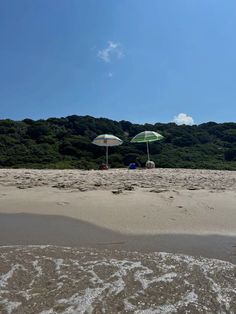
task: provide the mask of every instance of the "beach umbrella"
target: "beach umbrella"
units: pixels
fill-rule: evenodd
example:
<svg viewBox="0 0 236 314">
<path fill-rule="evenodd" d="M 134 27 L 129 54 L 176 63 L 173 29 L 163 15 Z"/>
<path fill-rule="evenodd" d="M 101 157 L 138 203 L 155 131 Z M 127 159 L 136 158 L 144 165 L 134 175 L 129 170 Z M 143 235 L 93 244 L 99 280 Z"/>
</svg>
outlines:
<svg viewBox="0 0 236 314">
<path fill-rule="evenodd" d="M 123 142 L 122 140 L 117 137 L 113 135 L 107 134 L 103 134 L 98 136 L 91 142 L 94 144 L 100 146 L 105 146 L 106 148 L 106 164 L 108 168 L 108 147 L 114 146 L 118 146 L 122 144 Z"/>
<path fill-rule="evenodd" d="M 150 160 L 149 151 L 149 142 L 157 141 L 163 139 L 164 137 L 160 134 L 156 132 L 152 131 L 145 131 L 136 135 L 131 141 L 131 143 L 142 143 L 146 142 L 147 148 L 148 161 Z"/>
</svg>

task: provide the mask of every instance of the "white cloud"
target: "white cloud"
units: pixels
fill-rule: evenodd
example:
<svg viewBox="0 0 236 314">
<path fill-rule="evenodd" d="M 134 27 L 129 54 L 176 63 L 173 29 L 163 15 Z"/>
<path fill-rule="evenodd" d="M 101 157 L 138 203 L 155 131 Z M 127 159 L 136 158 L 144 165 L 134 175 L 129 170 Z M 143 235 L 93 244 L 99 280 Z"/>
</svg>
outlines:
<svg viewBox="0 0 236 314">
<path fill-rule="evenodd" d="M 179 125 L 185 124 L 186 125 L 193 125 L 194 123 L 194 119 L 190 116 L 186 115 L 188 114 L 183 113 L 179 113 L 176 117 L 175 115 L 173 122 L 174 122 Z"/>
<path fill-rule="evenodd" d="M 113 77 L 113 73 L 111 72 L 109 72 L 108 75 L 109 78 L 112 78 Z"/>
<path fill-rule="evenodd" d="M 108 43 L 107 47 L 101 50 L 99 50 L 97 56 L 102 60 L 107 63 L 111 62 L 111 60 L 113 57 L 118 58 L 120 58 L 124 56 L 124 54 L 121 46 L 119 43 L 111 42 L 113 41 L 108 41 Z"/>
</svg>

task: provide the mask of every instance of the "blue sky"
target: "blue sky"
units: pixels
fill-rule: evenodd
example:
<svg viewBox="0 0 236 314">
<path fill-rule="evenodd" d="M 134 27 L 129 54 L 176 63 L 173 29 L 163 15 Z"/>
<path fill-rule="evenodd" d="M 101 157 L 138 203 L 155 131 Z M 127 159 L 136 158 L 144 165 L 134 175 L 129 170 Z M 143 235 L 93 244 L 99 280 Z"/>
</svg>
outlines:
<svg viewBox="0 0 236 314">
<path fill-rule="evenodd" d="M 210 121 L 223 122 L 236 120 L 236 0 L 73 0 L 0 0 L 0 118 L 22 119 L 28 117 L 36 119 L 42 118 L 66 116 L 71 114 L 101 116 L 118 120 L 129 120 L 133 122 L 168 122 L 181 113 L 176 122 L 199 123 Z"/>
</svg>

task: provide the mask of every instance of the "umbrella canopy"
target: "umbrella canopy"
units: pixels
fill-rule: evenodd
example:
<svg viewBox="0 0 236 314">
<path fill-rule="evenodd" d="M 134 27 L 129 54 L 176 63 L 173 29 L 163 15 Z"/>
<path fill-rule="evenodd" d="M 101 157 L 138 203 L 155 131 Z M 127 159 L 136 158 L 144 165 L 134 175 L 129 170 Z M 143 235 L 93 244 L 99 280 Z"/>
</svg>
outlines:
<svg viewBox="0 0 236 314">
<path fill-rule="evenodd" d="M 92 143 L 99 146 L 117 146 L 122 144 L 123 142 L 122 140 L 117 137 L 113 135 L 107 134 L 104 134 L 97 136 L 93 141 Z"/>
<path fill-rule="evenodd" d="M 148 161 L 150 160 L 149 153 L 149 147 L 148 143 L 151 142 L 160 140 L 164 138 L 162 135 L 156 132 L 152 131 L 145 131 L 136 135 L 131 141 L 133 143 L 142 143 L 146 142 L 147 144 L 147 149 Z"/>
<path fill-rule="evenodd" d="M 163 139 L 163 136 L 160 134 L 156 132 L 152 131 L 145 131 L 136 135 L 131 141 L 133 143 L 137 143 L 150 142 L 159 140 Z"/>
<path fill-rule="evenodd" d="M 106 148 L 106 164 L 108 167 L 108 147 L 114 146 L 118 146 L 122 144 L 123 142 L 122 140 L 117 137 L 113 135 L 107 134 L 103 134 L 98 136 L 91 142 L 94 144 L 100 146 L 105 146 Z"/>
</svg>

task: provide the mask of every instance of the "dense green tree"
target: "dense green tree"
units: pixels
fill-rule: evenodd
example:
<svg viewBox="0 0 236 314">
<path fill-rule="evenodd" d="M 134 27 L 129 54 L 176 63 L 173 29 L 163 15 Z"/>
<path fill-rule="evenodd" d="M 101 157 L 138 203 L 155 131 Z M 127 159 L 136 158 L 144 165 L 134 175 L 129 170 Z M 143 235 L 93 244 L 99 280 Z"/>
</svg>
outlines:
<svg viewBox="0 0 236 314">
<path fill-rule="evenodd" d="M 232 160 L 236 161 L 236 148 L 232 149 L 230 149 L 225 152 L 224 157 L 225 155 L 225 160 L 230 161 L 234 161 Z"/>
<path fill-rule="evenodd" d="M 164 137 L 163 141 L 150 143 L 150 149 L 151 157 L 159 167 L 177 167 L 236 170 L 236 123 L 226 123 L 218 124 L 214 122 L 210 122 L 199 125 L 189 126 L 184 125 L 179 126 L 174 123 L 165 124 L 161 123 L 140 125 L 125 121 L 118 122 L 103 118 L 94 118 L 90 116 L 72 116 L 35 121 L 27 118 L 22 121 L 0 120 L 0 167 L 59 168 L 69 168 L 98 169 L 99 165 L 105 161 L 105 148 L 91 144 L 93 138 L 102 133 L 114 134 L 124 141 L 123 145 L 111 148 L 109 161 L 112 167 L 126 167 L 132 162 L 136 162 L 140 166 L 144 166 L 146 161 L 146 144 L 130 144 L 131 137 L 144 130 L 153 130 L 161 133 Z"/>
</svg>

